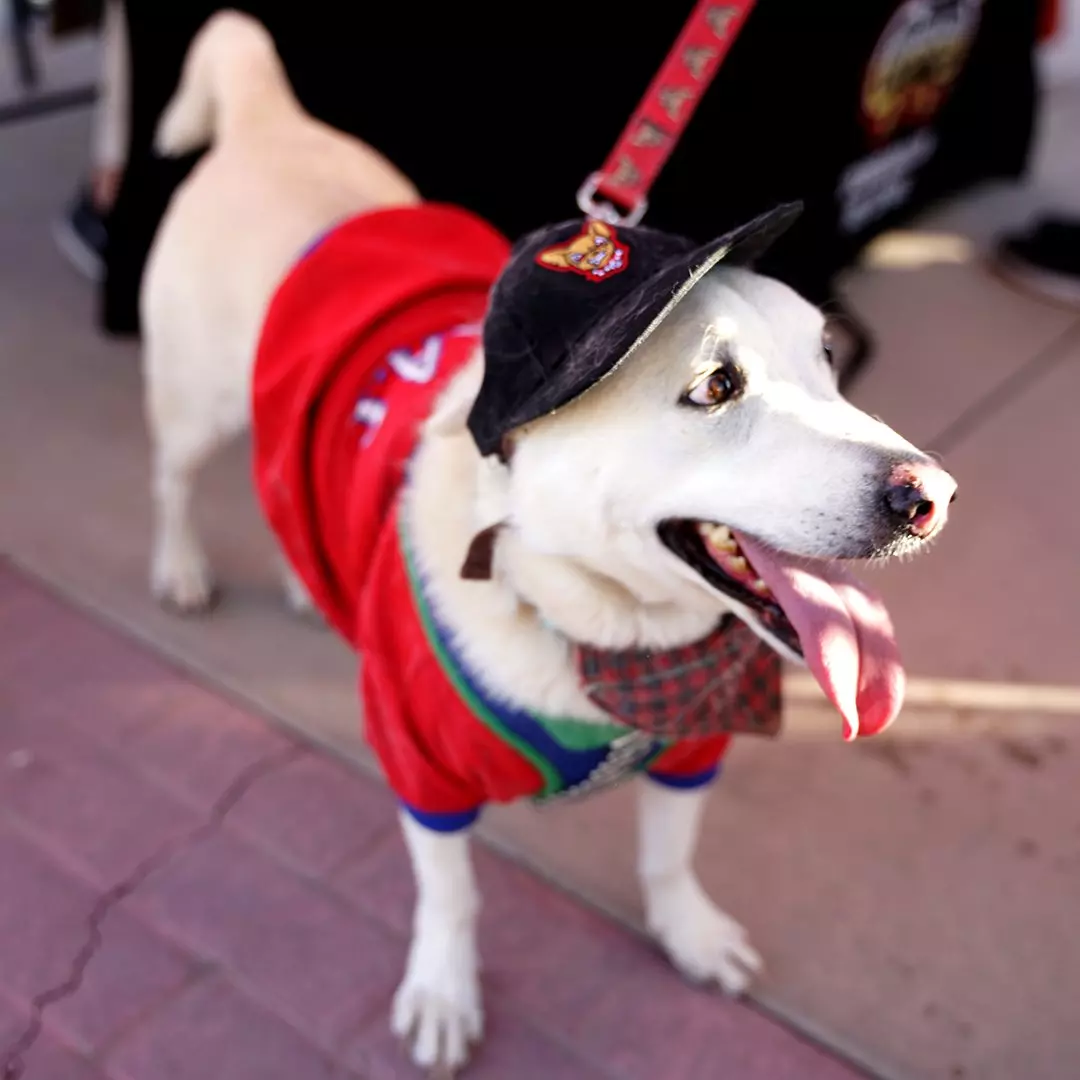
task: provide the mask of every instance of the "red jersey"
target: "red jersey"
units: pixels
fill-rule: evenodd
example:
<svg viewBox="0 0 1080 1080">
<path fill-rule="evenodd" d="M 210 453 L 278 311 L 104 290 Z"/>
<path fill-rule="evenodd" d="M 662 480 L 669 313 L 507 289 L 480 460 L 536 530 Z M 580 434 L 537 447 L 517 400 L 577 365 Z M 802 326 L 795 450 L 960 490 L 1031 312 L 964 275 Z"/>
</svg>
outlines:
<svg viewBox="0 0 1080 1080">
<path fill-rule="evenodd" d="M 423 825 L 446 831 L 469 825 L 485 802 L 551 796 L 574 789 L 596 787 L 638 768 L 674 786 L 693 787 L 712 778 L 729 739 L 725 735 L 666 745 L 619 725 L 540 717 L 496 702 L 456 650 L 428 600 L 426 587 L 399 524 L 398 497 L 421 425 L 438 395 L 478 348 L 487 295 L 510 250 L 504 238 L 475 216 L 455 207 L 430 204 L 366 213 L 335 228 L 310 249 L 279 287 L 266 312 L 253 378 L 254 472 L 262 508 L 284 551 L 325 618 L 361 655 L 365 735 L 399 800 Z"/>
</svg>

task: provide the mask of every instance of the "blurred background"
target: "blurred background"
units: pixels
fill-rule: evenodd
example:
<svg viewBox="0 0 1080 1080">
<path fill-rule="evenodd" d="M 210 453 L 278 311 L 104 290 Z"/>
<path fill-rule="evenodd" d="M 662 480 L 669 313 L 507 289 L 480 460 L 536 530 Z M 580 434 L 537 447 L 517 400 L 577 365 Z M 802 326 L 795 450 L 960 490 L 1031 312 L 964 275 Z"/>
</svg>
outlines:
<svg viewBox="0 0 1080 1080">
<path fill-rule="evenodd" d="M 804 198 L 808 213 L 765 267 L 834 312 L 846 336 L 852 399 L 946 461 L 961 487 L 950 529 L 928 557 L 877 573 L 897 624 L 911 679 L 908 709 L 887 737 L 850 748 L 839 741 L 839 724 L 796 672 L 787 680 L 786 737 L 775 745 L 741 744 L 710 806 L 699 863 L 706 886 L 750 927 L 771 968 L 756 996 L 761 1006 L 882 1078 L 1070 1080 L 1080 1075 L 1080 801 L 1080 567 L 1080 4 L 1080 0 L 860 0 L 860 4 L 761 0 L 656 188 L 648 223 L 707 239 L 781 198 Z M 0 0 L 0 555 L 188 670 L 370 772 L 357 720 L 355 662 L 330 635 L 290 618 L 279 601 L 271 543 L 254 507 L 245 446 L 210 467 L 197 509 L 229 595 L 211 620 L 185 622 L 156 609 L 148 595 L 149 475 L 138 366 L 137 286 L 154 229 L 171 192 L 194 161 L 161 163 L 148 150 L 154 122 L 174 86 L 187 42 L 215 5 Z M 465 203 L 511 234 L 575 214 L 573 193 L 601 163 L 690 10 L 686 2 L 630 10 L 552 0 L 532 11 L 422 4 L 362 14 L 314 0 L 303 5 L 238 5 L 266 20 L 306 107 L 383 150 L 431 198 Z M 621 789 L 579 806 L 492 812 L 482 829 L 493 846 L 627 925 L 638 926 L 629 793 Z"/>
</svg>

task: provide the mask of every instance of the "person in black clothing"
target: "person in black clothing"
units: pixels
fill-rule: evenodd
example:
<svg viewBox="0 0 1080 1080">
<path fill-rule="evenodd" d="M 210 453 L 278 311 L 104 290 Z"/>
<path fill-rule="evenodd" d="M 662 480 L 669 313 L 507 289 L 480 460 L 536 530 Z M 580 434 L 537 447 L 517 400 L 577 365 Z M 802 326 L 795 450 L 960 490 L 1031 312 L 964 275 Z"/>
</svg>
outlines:
<svg viewBox="0 0 1080 1080">
<path fill-rule="evenodd" d="M 104 277 L 109 231 L 109 216 L 116 199 L 128 149 L 128 100 L 127 41 L 122 0 L 55 0 L 51 11 L 53 35 L 58 38 L 100 28 L 102 62 L 92 126 L 92 137 L 88 175 L 80 184 L 70 204 L 54 224 L 54 235 L 61 252 L 79 272 L 98 282 Z"/>
<path fill-rule="evenodd" d="M 832 298 L 832 278 L 871 237 L 928 200 L 988 176 L 1015 176 L 1025 167 L 1035 96 L 1032 62 L 1038 0 L 934 0 L 933 11 L 907 0 L 863 0 L 859 3 L 759 0 L 653 191 L 645 224 L 705 241 L 777 202 L 802 198 L 806 214 L 762 266 L 820 304 Z M 466 3 L 389 5 L 354 16 L 335 0 L 309 0 L 300 6 L 247 0 L 236 5 L 262 20 L 274 37 L 301 102 L 319 119 L 359 136 L 389 157 L 429 199 L 458 203 L 482 215 L 512 239 L 544 224 L 576 216 L 575 193 L 585 176 L 599 168 L 685 22 L 693 0 L 609 12 L 568 0 L 511 8 Z M 167 200 L 194 161 L 162 161 L 150 152 L 154 126 L 176 83 L 187 46 L 201 23 L 221 5 L 202 0 L 166 5 L 125 0 L 131 46 L 131 151 L 112 217 L 102 322 L 113 333 L 138 332 L 137 293 L 145 257 Z M 894 110 L 884 131 L 866 122 L 867 74 L 871 58 L 901 56 L 907 66 L 873 70 L 894 81 Z M 917 63 L 923 43 L 941 38 L 942 27 L 955 27 L 957 70 L 942 76 Z M 938 78 L 932 93 L 904 98 L 908 86 Z"/>
</svg>

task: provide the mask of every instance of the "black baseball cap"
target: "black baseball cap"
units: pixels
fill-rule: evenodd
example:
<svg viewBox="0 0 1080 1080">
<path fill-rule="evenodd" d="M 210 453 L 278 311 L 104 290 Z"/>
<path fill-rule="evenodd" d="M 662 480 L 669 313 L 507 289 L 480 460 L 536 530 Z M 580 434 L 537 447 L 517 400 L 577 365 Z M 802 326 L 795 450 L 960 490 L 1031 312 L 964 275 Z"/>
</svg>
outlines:
<svg viewBox="0 0 1080 1080">
<path fill-rule="evenodd" d="M 640 226 L 617 226 L 593 219 L 576 219 L 539 229 L 518 242 L 492 290 L 483 331 L 485 368 L 482 386 L 468 418 L 468 427 L 483 456 L 502 452 L 505 437 L 517 428 L 569 404 L 612 373 L 665 320 L 690 291 L 718 263 L 749 266 L 798 218 L 803 204 L 796 202 L 781 205 L 703 246 L 679 236 Z"/>
</svg>

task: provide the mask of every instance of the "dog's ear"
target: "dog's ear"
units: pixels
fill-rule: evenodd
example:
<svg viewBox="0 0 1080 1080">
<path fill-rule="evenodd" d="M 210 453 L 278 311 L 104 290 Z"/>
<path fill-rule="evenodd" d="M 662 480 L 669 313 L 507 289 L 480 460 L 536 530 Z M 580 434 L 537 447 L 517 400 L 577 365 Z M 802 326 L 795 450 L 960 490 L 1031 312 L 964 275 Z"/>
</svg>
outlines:
<svg viewBox="0 0 1080 1080">
<path fill-rule="evenodd" d="M 588 227 L 589 234 L 593 236 L 599 235 L 609 239 L 612 234 L 612 229 L 607 223 L 600 220 L 590 220 Z"/>
<path fill-rule="evenodd" d="M 495 523 L 480 532 L 472 539 L 460 572 L 461 579 L 473 581 L 486 581 L 492 579 L 495 541 L 501 523 Z"/>
<path fill-rule="evenodd" d="M 564 267 L 571 265 L 568 259 L 568 249 L 561 249 L 559 250 L 548 250 L 541 253 L 539 257 L 541 263 L 545 265 L 556 267 Z"/>
</svg>

